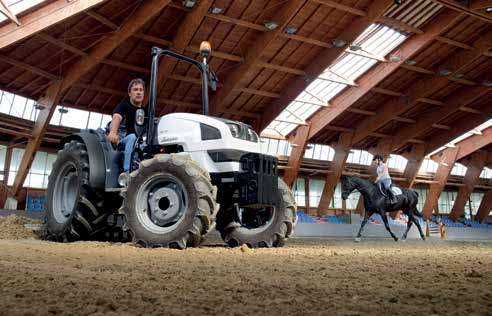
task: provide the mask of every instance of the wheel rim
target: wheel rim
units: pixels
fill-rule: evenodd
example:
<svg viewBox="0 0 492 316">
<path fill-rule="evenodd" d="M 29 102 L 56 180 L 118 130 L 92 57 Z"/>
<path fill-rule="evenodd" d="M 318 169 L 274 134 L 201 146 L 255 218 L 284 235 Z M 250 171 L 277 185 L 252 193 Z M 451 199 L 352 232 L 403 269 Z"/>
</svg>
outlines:
<svg viewBox="0 0 492 316">
<path fill-rule="evenodd" d="M 78 195 L 78 172 L 74 163 L 68 161 L 61 169 L 56 179 L 55 184 L 53 198 L 53 214 L 57 223 L 63 224 L 67 222 L 74 210 Z"/>
<path fill-rule="evenodd" d="M 184 185 L 175 177 L 167 175 L 156 175 L 145 182 L 138 190 L 136 198 L 136 211 L 139 222 L 148 230 L 154 233 L 161 234 L 173 231 L 181 222 L 184 218 L 188 205 L 188 197 Z"/>
<path fill-rule="evenodd" d="M 261 208 L 257 209 L 253 208 L 240 208 L 238 216 L 242 228 L 258 233 L 267 230 L 272 224 L 274 218 L 276 214 L 276 207 L 272 206 L 272 207 Z"/>
</svg>

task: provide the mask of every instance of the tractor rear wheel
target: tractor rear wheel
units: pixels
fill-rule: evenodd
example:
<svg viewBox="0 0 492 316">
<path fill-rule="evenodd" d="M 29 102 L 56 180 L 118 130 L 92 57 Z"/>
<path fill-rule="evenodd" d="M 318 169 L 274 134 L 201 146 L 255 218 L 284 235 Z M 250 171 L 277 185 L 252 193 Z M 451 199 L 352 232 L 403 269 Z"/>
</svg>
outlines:
<svg viewBox="0 0 492 316">
<path fill-rule="evenodd" d="M 225 207 L 221 208 L 217 217 L 217 227 L 223 239 L 229 246 L 234 247 L 246 244 L 251 248 L 264 247 L 280 247 L 284 245 L 286 239 L 292 235 L 297 221 L 297 208 L 293 193 L 283 181 L 282 179 L 278 179 L 278 189 L 277 206 L 262 208 L 247 208 L 239 207 L 239 210 L 232 206 Z"/>
<path fill-rule="evenodd" d="M 183 249 L 189 246 L 194 247 L 198 246 L 208 232 L 215 227 L 215 218 L 219 208 L 216 199 L 217 190 L 211 183 L 208 173 L 186 156 L 180 155 L 169 155 L 163 154 L 141 162 L 139 168 L 130 174 L 126 192 L 123 193 L 124 199 L 122 210 L 127 220 L 127 228 L 135 244 L 144 247 L 166 247 Z"/>
<path fill-rule="evenodd" d="M 47 239 L 55 241 L 101 240 L 105 238 L 105 234 L 107 227 L 106 221 L 108 214 L 105 210 L 104 203 L 104 195 L 89 186 L 89 160 L 85 144 L 77 139 L 64 144 L 64 149 L 59 151 L 50 175 L 47 190 L 47 205 L 46 209 Z"/>
</svg>

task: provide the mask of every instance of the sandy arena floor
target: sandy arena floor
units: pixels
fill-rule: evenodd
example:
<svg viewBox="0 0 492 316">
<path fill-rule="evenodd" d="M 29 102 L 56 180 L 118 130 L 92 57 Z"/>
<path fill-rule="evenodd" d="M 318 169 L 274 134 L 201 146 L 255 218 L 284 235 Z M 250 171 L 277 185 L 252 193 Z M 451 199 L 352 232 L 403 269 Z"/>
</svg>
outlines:
<svg viewBox="0 0 492 316">
<path fill-rule="evenodd" d="M 0 242 L 0 315 L 87 315 L 91 314 L 134 315 L 194 315 L 211 314 L 234 315 L 430 315 L 492 315 L 492 242 L 451 242 L 411 240 L 406 243 L 395 243 L 389 240 L 365 241 L 357 244 L 350 240 L 291 240 L 286 247 L 278 249 L 231 249 L 214 242 L 201 248 L 182 251 L 165 249 L 142 249 L 129 245 L 87 242 L 59 244 L 31 239 L 7 239 L 2 235 Z M 14 234 L 11 238 L 26 238 Z"/>
</svg>

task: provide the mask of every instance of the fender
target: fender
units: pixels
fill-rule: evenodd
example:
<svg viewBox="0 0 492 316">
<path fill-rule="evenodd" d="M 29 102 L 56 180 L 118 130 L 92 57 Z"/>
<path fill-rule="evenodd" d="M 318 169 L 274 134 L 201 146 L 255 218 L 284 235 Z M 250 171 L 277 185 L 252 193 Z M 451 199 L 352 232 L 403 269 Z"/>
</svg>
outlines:
<svg viewBox="0 0 492 316">
<path fill-rule="evenodd" d="M 61 146 L 72 140 L 80 140 L 85 144 L 88 153 L 90 170 L 89 177 L 90 186 L 94 188 L 103 189 L 118 187 L 117 179 L 119 174 L 118 161 L 119 156 L 117 151 L 113 150 L 112 146 L 103 131 L 90 130 L 81 130 L 81 132 L 64 137 L 61 141 Z"/>
</svg>

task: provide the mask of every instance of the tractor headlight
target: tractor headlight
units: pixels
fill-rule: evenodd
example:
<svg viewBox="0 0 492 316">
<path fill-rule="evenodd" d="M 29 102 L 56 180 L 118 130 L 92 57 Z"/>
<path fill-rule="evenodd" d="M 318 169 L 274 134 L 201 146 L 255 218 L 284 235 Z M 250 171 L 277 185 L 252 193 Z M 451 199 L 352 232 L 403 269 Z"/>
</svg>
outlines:
<svg viewBox="0 0 492 316">
<path fill-rule="evenodd" d="M 253 130 L 254 129 L 248 128 L 247 133 L 248 135 L 248 139 L 249 141 L 257 143 L 258 141 L 258 137 L 257 133 Z"/>
<path fill-rule="evenodd" d="M 142 109 L 138 109 L 136 112 L 135 120 L 137 125 L 140 126 L 144 125 L 145 119 L 145 111 Z"/>
<path fill-rule="evenodd" d="M 240 136 L 240 127 L 236 124 L 233 123 L 229 123 L 227 124 L 230 130 L 233 137 L 235 138 L 239 138 Z"/>
</svg>

